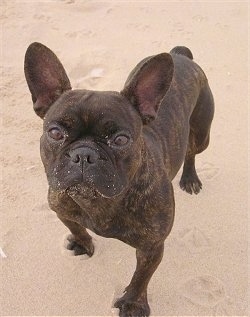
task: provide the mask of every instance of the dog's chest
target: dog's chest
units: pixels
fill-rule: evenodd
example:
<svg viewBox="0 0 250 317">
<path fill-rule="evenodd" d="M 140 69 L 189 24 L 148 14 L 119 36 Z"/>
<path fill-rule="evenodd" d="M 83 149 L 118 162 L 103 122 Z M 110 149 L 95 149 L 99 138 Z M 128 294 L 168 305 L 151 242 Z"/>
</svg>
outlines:
<svg viewBox="0 0 250 317">
<path fill-rule="evenodd" d="M 78 197 L 74 199 L 80 208 L 80 213 L 77 218 L 77 222 L 78 222 L 83 226 L 89 229 L 99 235 L 106 237 L 112 237 L 116 238 L 118 231 L 121 236 L 123 231 L 120 227 L 120 222 L 122 222 L 122 218 L 119 213 L 119 210 L 117 213 L 117 208 L 111 204 L 103 202 L 104 203 L 96 203 L 95 201 L 91 201 Z"/>
<path fill-rule="evenodd" d="M 78 221 L 81 225 L 92 231 L 98 235 L 108 238 L 115 238 L 120 240 L 134 247 L 138 247 L 138 245 L 142 242 L 152 238 L 155 234 L 154 230 L 151 226 L 148 220 L 138 217 L 136 213 L 118 206 L 110 204 L 105 204 L 101 205 L 82 200 L 77 202 L 81 207 L 81 212 Z"/>
</svg>

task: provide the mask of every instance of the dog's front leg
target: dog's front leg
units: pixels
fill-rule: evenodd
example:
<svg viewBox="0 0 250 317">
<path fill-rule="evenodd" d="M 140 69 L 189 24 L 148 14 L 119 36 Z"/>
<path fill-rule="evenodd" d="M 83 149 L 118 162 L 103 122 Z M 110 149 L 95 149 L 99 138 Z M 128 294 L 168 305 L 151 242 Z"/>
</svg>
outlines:
<svg viewBox="0 0 250 317">
<path fill-rule="evenodd" d="M 93 255 L 94 251 L 94 246 L 92 241 L 92 237 L 87 232 L 85 227 L 81 226 L 77 223 L 64 218 L 62 216 L 58 215 L 57 215 L 59 219 L 63 222 L 66 227 L 68 227 L 72 234 L 67 237 L 68 242 L 67 247 L 67 249 L 74 251 L 74 255 L 79 255 L 86 254 L 91 257 Z"/>
<path fill-rule="evenodd" d="M 92 256 L 94 252 L 94 247 L 91 236 L 88 233 L 82 221 L 82 212 L 79 206 L 64 192 L 54 191 L 49 187 L 48 200 L 50 208 L 56 212 L 57 216 L 70 231 L 71 235 L 67 238 L 68 242 L 67 249 L 74 251 L 74 255 L 88 254 L 88 256 Z"/>
<path fill-rule="evenodd" d="M 115 307 L 120 309 L 120 317 L 135 316 L 149 316 L 150 310 L 147 299 L 147 287 L 150 280 L 152 276 L 162 259 L 163 254 L 164 246 L 163 242 L 156 246 L 152 246 L 150 249 L 144 250 L 137 249 L 136 251 L 137 263 L 136 270 L 134 274 L 130 283 L 126 289 L 123 297 L 116 301 Z"/>
</svg>

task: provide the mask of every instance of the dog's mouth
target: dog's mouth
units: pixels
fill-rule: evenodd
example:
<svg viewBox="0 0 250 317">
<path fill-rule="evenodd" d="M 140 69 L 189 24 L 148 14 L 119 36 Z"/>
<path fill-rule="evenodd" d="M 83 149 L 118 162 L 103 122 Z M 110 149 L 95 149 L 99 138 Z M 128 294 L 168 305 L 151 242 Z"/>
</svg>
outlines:
<svg viewBox="0 0 250 317">
<path fill-rule="evenodd" d="M 123 193 L 124 189 L 124 188 L 118 192 L 114 191 L 109 191 L 109 188 L 107 188 L 107 194 L 106 192 L 102 190 L 102 191 L 95 187 L 90 185 L 87 186 L 82 184 L 78 184 L 69 187 L 64 191 L 72 198 L 81 196 L 80 197 L 87 200 L 90 200 L 98 198 L 111 198 L 119 196 Z"/>
<path fill-rule="evenodd" d="M 72 186 L 68 187 L 65 191 L 67 194 L 73 198 L 77 196 L 81 196 L 84 199 L 94 199 L 101 196 L 101 195 L 97 190 L 90 186 L 83 186 L 80 184 L 79 184 Z"/>
</svg>

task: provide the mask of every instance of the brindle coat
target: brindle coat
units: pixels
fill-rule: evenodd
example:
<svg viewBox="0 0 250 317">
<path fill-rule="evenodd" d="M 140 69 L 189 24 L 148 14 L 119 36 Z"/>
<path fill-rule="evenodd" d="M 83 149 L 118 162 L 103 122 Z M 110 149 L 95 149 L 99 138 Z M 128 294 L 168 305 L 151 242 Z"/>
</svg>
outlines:
<svg viewBox="0 0 250 317">
<path fill-rule="evenodd" d="M 151 277 L 162 259 L 165 240 L 172 228 L 174 217 L 174 196 L 171 182 L 184 161 L 183 172 L 180 183 L 181 188 L 191 194 L 199 192 L 202 186 L 195 169 L 195 156 L 208 146 L 210 127 L 214 110 L 213 98 L 205 74 L 197 64 L 192 61 L 192 53 L 186 47 L 176 47 L 169 54 L 165 53 L 146 58 L 138 64 L 129 76 L 121 92 L 102 92 L 83 90 L 72 90 L 64 68 L 53 52 L 39 43 L 33 43 L 28 48 L 25 58 L 25 74 L 36 112 L 44 121 L 44 132 L 41 138 L 41 154 L 49 184 L 49 205 L 59 218 L 71 231 L 68 248 L 74 251 L 75 255 L 83 254 L 94 255 L 94 245 L 86 227 L 100 236 L 118 239 L 136 248 L 137 267 L 130 283 L 126 288 L 124 296 L 116 301 L 115 305 L 120 311 L 120 316 L 148 316 L 150 311 L 147 299 L 147 287 Z"/>
</svg>

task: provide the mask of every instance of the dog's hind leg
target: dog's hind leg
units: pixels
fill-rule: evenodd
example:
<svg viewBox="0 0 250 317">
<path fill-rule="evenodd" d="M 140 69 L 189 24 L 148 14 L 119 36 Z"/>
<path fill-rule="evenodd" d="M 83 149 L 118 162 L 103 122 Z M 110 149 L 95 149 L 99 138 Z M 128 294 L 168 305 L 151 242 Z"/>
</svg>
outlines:
<svg viewBox="0 0 250 317">
<path fill-rule="evenodd" d="M 203 151 L 208 147 L 210 135 L 210 128 L 214 113 L 214 102 L 212 94 L 210 89 L 207 84 L 201 91 L 195 107 L 190 119 L 190 126 L 189 141 L 183 168 L 183 171 L 180 182 L 180 187 L 185 191 L 191 194 L 193 193 L 198 194 L 202 188 L 202 184 L 196 172 L 195 165 L 195 156 Z"/>
</svg>

